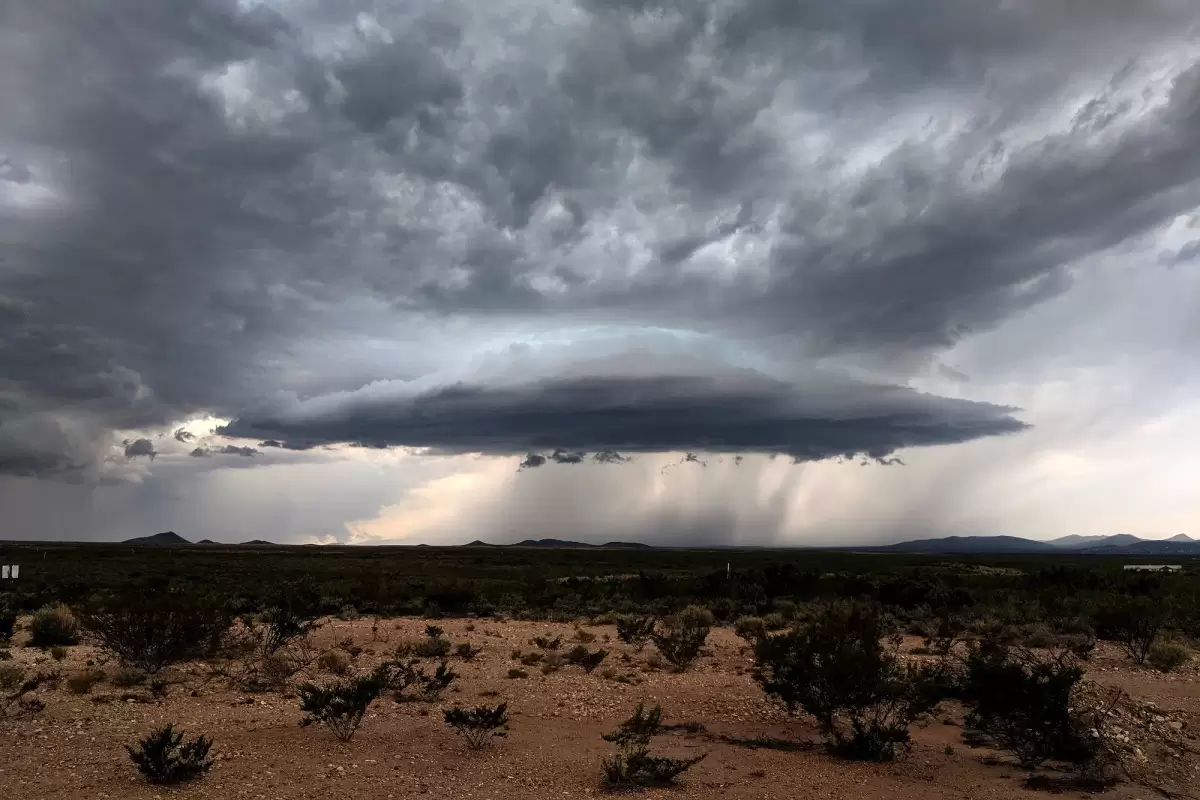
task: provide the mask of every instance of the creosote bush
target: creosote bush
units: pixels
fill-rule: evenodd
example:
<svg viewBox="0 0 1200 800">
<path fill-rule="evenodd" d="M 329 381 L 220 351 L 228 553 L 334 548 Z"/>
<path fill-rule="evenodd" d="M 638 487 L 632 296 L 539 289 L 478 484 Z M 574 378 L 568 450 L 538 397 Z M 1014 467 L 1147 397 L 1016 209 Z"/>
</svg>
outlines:
<svg viewBox="0 0 1200 800">
<path fill-rule="evenodd" d="M 460 642 L 455 648 L 455 655 L 461 658 L 465 661 L 471 661 L 482 652 L 482 648 L 475 647 L 469 642 Z"/>
<path fill-rule="evenodd" d="M 67 606 L 60 604 L 55 606 L 44 608 L 33 615 L 30 622 L 30 646 L 48 648 L 57 645 L 73 645 L 78 643 L 79 635 L 79 627 L 75 617 Z"/>
<path fill-rule="evenodd" d="M 136 668 L 129 666 L 120 666 L 112 677 L 112 684 L 119 688 L 128 688 L 139 685 L 145 682 L 147 678 L 146 673 Z"/>
<path fill-rule="evenodd" d="M 26 671 L 21 667 L 12 663 L 0 663 L 0 689 L 7 690 L 11 689 L 19 685 L 24 677 Z"/>
<path fill-rule="evenodd" d="M 508 670 L 507 677 L 511 679 L 523 679 L 528 678 L 528 674 L 525 670 L 518 668 L 512 668 Z"/>
<path fill-rule="evenodd" d="M 1162 642 L 1152 647 L 1147 656 L 1147 661 L 1156 669 L 1165 673 L 1174 671 L 1187 663 L 1190 659 L 1189 652 L 1184 645 L 1174 642 Z"/>
<path fill-rule="evenodd" d="M 303 639 L 321 626 L 319 619 L 319 600 L 314 596 L 314 592 L 296 583 L 285 583 L 278 588 L 266 602 L 262 611 L 257 615 L 246 615 L 242 617 L 243 626 L 256 646 L 260 656 L 265 659 L 295 642 Z"/>
<path fill-rule="evenodd" d="M 66 681 L 68 689 L 72 694 L 83 695 L 89 694 L 94 686 L 103 680 L 104 674 L 96 670 L 88 669 L 74 673 L 68 677 Z"/>
<path fill-rule="evenodd" d="M 755 644 L 759 640 L 767 635 L 768 632 L 765 624 L 763 618 L 755 616 L 739 617 L 734 624 L 734 630 L 737 635 L 751 644 Z"/>
<path fill-rule="evenodd" d="M 643 648 L 653 632 L 655 623 L 655 618 L 651 616 L 629 615 L 618 615 L 615 621 L 618 639 L 622 642 L 632 645 L 639 651 Z"/>
<path fill-rule="evenodd" d="M 816 719 L 832 751 L 849 758 L 879 761 L 891 760 L 899 749 L 910 746 L 909 728 L 918 716 L 933 709 L 938 698 L 934 688 L 936 676 L 932 668 L 901 664 L 894 649 L 886 649 L 883 642 L 891 633 L 878 609 L 860 604 L 828 606 L 811 620 L 786 633 L 764 636 L 755 647 L 756 663 L 753 675 L 767 694 L 781 700 L 791 712 L 801 708 Z"/>
<path fill-rule="evenodd" d="M 493 738 L 506 736 L 508 723 L 507 702 L 491 707 L 484 704 L 469 710 L 456 707 L 444 711 L 445 722 L 459 734 L 471 749 L 483 749 Z"/>
<path fill-rule="evenodd" d="M 1110 601 L 1098 609 L 1095 615 L 1095 627 L 1099 638 L 1115 641 L 1137 664 L 1144 664 L 1168 620 L 1169 612 L 1164 602 L 1148 597 L 1120 598 Z"/>
<path fill-rule="evenodd" d="M 210 656 L 220 648 L 222 640 L 232 621 L 232 614 L 224 602 L 213 598 L 196 597 L 179 591 L 166 591 L 148 594 L 130 593 L 108 597 L 98 603 L 83 607 L 79 613 L 80 626 L 106 651 L 116 656 L 123 663 L 152 674 L 173 663 Z"/>
<path fill-rule="evenodd" d="M 305 715 L 300 725 L 307 726 L 317 722 L 326 725 L 341 742 L 348 742 L 353 737 L 370 705 L 392 684 L 395 665 L 386 661 L 369 674 L 343 679 L 331 684 L 322 686 L 307 682 L 299 687 L 301 709 Z"/>
<path fill-rule="evenodd" d="M 615 745 L 618 752 L 602 761 L 602 782 L 607 788 L 617 789 L 631 787 L 662 786 L 674 783 L 678 776 L 705 758 L 707 753 L 691 758 L 681 759 L 650 755 L 649 749 L 653 738 L 664 731 L 661 706 L 656 705 L 648 711 L 640 701 L 632 716 L 622 723 L 616 731 L 602 736 L 604 740 Z"/>
<path fill-rule="evenodd" d="M 968 709 L 967 723 L 992 738 L 999 747 L 1015 755 L 1023 767 L 1032 769 L 1051 759 L 1091 768 L 1099 764 L 1101 738 L 1090 733 L 1104 723 L 1100 718 L 1090 719 L 1073 710 L 1072 703 L 1083 672 L 1069 651 L 1040 655 L 1024 648 L 1016 648 L 994 639 L 972 644 L 964 659 L 962 675 L 955 693 Z"/>
<path fill-rule="evenodd" d="M 593 672 L 604 660 L 608 654 L 608 651 L 601 649 L 594 651 L 589 651 L 585 645 L 577 645 L 562 656 L 566 662 L 579 666 L 589 673 Z"/>
<path fill-rule="evenodd" d="M 322 670 L 342 677 L 350 672 L 350 657 L 340 650 L 327 650 L 318 655 L 317 664 L 318 668 Z"/>
<path fill-rule="evenodd" d="M 548 634 L 543 636 L 534 636 L 529 643 L 541 649 L 553 651 L 558 649 L 562 643 L 562 638 L 559 634 L 551 638 Z"/>
<path fill-rule="evenodd" d="M 684 671 L 696 660 L 714 622 L 714 617 L 708 609 L 697 606 L 690 606 L 678 614 L 667 617 L 663 622 L 661 631 L 655 630 L 652 634 L 653 641 L 664 659 L 673 665 L 676 671 Z"/>
<path fill-rule="evenodd" d="M 195 779 L 204 775 L 214 763 L 208 756 L 213 741 L 202 735 L 185 742 L 183 731 L 176 731 L 171 723 L 155 730 L 139 741 L 136 748 L 126 745 L 126 750 L 139 772 L 150 782 L 156 784 L 175 784 Z"/>
<path fill-rule="evenodd" d="M 66 659 L 69 651 L 65 646 L 57 645 L 50 648 L 50 655 L 54 661 L 60 662 Z"/>
</svg>

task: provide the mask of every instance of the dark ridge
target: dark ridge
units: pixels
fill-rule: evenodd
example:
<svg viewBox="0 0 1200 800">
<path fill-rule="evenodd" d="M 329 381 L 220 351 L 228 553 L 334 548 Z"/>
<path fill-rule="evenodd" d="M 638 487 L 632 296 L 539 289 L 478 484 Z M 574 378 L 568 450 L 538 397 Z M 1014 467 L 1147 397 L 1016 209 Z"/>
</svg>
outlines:
<svg viewBox="0 0 1200 800">
<path fill-rule="evenodd" d="M 244 545 L 259 546 L 274 546 L 274 543 L 269 541 L 259 539 L 255 539 L 243 543 Z"/>
<path fill-rule="evenodd" d="M 121 544 L 148 545 L 182 545 L 191 544 L 189 541 L 172 531 L 168 531 L 152 535 L 124 540 Z"/>
<path fill-rule="evenodd" d="M 213 540 L 207 539 L 203 539 L 195 543 L 201 545 L 214 545 L 219 544 Z"/>
<path fill-rule="evenodd" d="M 584 543 L 573 541 L 554 539 L 529 539 L 510 545 L 516 547 L 560 548 L 594 548 L 597 546 Z"/>
<path fill-rule="evenodd" d="M 1033 553 L 1056 552 L 1062 549 L 1049 543 L 1009 536 L 986 536 L 974 537 L 952 536 L 943 538 L 902 542 L 897 544 L 872 549 L 884 551 L 912 553 L 963 554 L 978 553 Z"/>
</svg>

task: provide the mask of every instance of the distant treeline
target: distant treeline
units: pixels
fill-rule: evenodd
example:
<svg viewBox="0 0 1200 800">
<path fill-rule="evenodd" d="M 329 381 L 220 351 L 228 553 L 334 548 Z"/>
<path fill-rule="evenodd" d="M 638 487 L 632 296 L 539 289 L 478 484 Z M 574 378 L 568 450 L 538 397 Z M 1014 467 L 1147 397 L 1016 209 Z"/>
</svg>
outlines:
<svg viewBox="0 0 1200 800">
<path fill-rule="evenodd" d="M 1128 559 L 1049 556 L 925 556 L 789 550 L 570 550 L 546 549 L 286 547 L 249 552 L 232 547 L 168 547 L 58 544 L 5 546 L 1 554 L 7 562 L 22 564 L 21 580 L 0 587 L 0 601 L 14 611 L 30 611 L 54 602 L 79 603 L 95 595 L 168 589 L 227 598 L 246 610 L 260 606 L 281 583 L 298 582 L 308 587 L 320 611 L 389 615 L 489 615 L 573 618 L 615 612 L 667 613 L 692 604 L 704 604 L 721 620 L 769 613 L 794 604 L 833 599 L 865 599 L 905 616 L 960 614 L 1024 623 L 1034 620 L 1085 617 L 1108 597 L 1151 597 L 1174 609 L 1182 627 L 1195 626 L 1200 607 L 1200 560 L 1190 561 L 1180 573 L 1131 573 L 1122 569 Z"/>
</svg>

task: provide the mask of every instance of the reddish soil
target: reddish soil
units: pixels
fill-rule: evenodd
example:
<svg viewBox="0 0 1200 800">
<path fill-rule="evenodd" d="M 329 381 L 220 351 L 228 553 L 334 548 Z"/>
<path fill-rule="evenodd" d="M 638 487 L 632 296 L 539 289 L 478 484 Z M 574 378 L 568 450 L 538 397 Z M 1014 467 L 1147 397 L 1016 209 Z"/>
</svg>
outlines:
<svg viewBox="0 0 1200 800">
<path fill-rule="evenodd" d="M 1048 795 L 1022 787 L 1023 772 L 998 754 L 963 744 L 961 716 L 949 709 L 915 727 L 912 752 L 890 765 L 847 763 L 803 743 L 820 740 L 810 724 L 790 718 L 767 700 L 748 674 L 751 663 L 742 641 L 726 628 L 712 631 L 708 655 L 683 675 L 648 667 L 653 645 L 638 653 L 618 642 L 610 626 L 587 626 L 611 655 L 593 675 L 569 665 L 547 676 L 531 665 L 528 679 L 508 679 L 514 648 L 530 653 L 532 635 L 562 633 L 567 648 L 574 628 L 562 624 L 480 621 L 439 621 L 453 643 L 469 641 L 484 650 L 473 662 L 449 659 L 462 679 L 435 704 L 377 701 L 352 742 L 343 745 L 324 727 L 300 727 L 298 700 L 288 692 L 246 694 L 211 676 L 208 664 L 194 664 L 168 672 L 173 683 L 168 699 L 153 703 L 144 689 L 123 690 L 103 681 L 88 695 L 71 695 L 65 682 L 36 692 L 47 706 L 38 716 L 0 721 L 0 798 L 341 798 L 471 798 L 478 800 L 588 797 L 601 794 L 598 766 L 611 747 L 599 737 L 627 717 L 639 700 L 662 704 L 670 723 L 698 722 L 704 731 L 668 733 L 658 748 L 668 755 L 710 754 L 673 788 L 646 791 L 644 797 L 769 799 L 880 798 L 1036 798 Z M 1195 660 L 1176 676 L 1132 668 L 1117 652 L 1103 646 L 1089 667 L 1089 679 L 1126 690 L 1139 703 L 1153 703 L 1140 718 L 1127 720 L 1132 744 L 1151 766 L 1163 766 L 1162 786 L 1186 796 L 1200 796 L 1200 761 L 1194 754 L 1200 729 L 1200 677 Z M 121 747 L 166 721 L 215 738 L 216 767 L 202 780 L 171 790 L 144 783 Z M 441 707 L 508 700 L 512 717 L 509 736 L 481 752 L 470 752 L 441 719 Z M 390 653 L 399 641 L 421 637 L 426 622 L 408 619 L 382 622 L 379 633 L 389 641 L 372 642 L 371 621 L 331 621 L 314 636 L 314 645 L 325 647 L 349 637 L 364 648 L 354 667 L 363 670 Z M 61 665 L 36 649 L 13 646 L 13 663 L 70 674 L 100 655 L 87 646 L 74 647 Z M 795 751 L 750 748 L 728 739 L 777 738 L 798 743 Z M 1161 797 L 1146 786 L 1127 782 L 1106 793 L 1113 799 Z M 1151 730 L 1167 730 L 1181 747 L 1159 747 L 1145 739 Z M 634 676 L 635 685 L 602 676 L 606 668 Z"/>
</svg>

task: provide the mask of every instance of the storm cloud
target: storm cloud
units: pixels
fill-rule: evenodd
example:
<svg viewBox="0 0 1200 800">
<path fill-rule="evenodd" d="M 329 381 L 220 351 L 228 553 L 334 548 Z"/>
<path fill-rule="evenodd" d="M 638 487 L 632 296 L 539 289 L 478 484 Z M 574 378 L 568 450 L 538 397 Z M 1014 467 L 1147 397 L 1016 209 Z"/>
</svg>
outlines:
<svg viewBox="0 0 1200 800">
<path fill-rule="evenodd" d="M 541 466 L 548 458 L 531 451 L 554 449 L 547 457 L 558 464 L 580 463 L 584 453 L 600 451 L 665 452 L 696 448 L 711 452 L 752 452 L 788 455 L 799 462 L 862 454 L 879 460 L 902 448 L 960 443 L 981 437 L 1022 431 L 1026 426 L 1008 413 L 1015 409 L 925 395 L 903 387 L 861 384 L 796 387 L 747 372 L 715 377 L 578 378 L 504 387 L 453 386 L 406 397 L 402 386 L 390 392 L 374 387 L 361 398 L 339 398 L 338 403 L 300 403 L 275 415 L 236 419 L 219 433 L 248 439 L 264 435 L 283 440 L 298 434 L 302 439 L 507 455 L 530 451 L 522 467 Z"/>
<path fill-rule="evenodd" d="M 60 11 L 51 3 L 15 0 L 0 10 L 0 480 L 141 481 L 161 470 L 270 470 L 272 463 L 343 446 L 524 459 L 523 481 L 570 472 L 582 480 L 650 454 L 752 453 L 809 462 L 861 455 L 876 463 L 990 441 L 1047 442 L 1081 400 L 1032 390 L 1061 380 L 1100 390 L 1130 426 L 1171 397 L 1185 403 L 1200 346 L 1200 326 L 1183 302 L 1195 293 L 1200 192 L 1200 12 L 1192 0 L 989 1 L 586 0 L 411 3 L 315 0 L 119 0 Z M 1128 304 L 1132 329 L 1118 337 L 1100 329 Z"/>
</svg>

